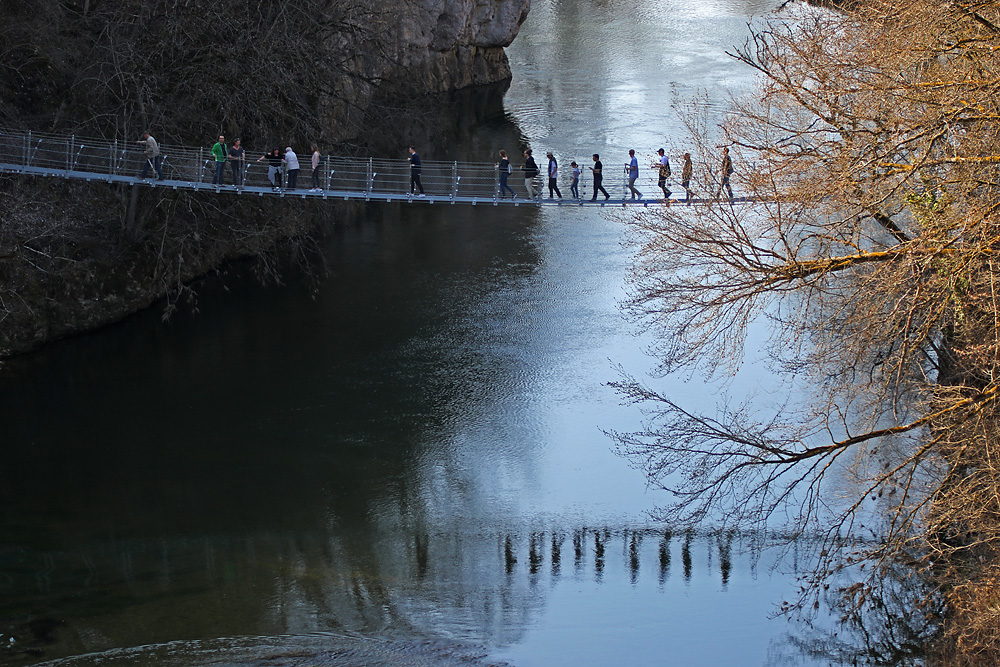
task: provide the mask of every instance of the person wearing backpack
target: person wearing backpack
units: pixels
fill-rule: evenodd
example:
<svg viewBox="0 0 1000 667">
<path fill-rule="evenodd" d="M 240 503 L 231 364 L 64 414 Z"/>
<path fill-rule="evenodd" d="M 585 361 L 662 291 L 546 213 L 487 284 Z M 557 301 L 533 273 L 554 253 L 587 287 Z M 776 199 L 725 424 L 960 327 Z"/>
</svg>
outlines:
<svg viewBox="0 0 1000 667">
<path fill-rule="evenodd" d="M 536 195 L 535 189 L 534 178 L 538 175 L 539 171 L 536 163 L 532 155 L 531 148 L 524 150 L 525 165 L 521 168 L 524 174 L 525 184 L 529 199 L 534 199 Z"/>
<path fill-rule="evenodd" d="M 672 192 L 667 188 L 667 180 L 671 174 L 669 159 L 665 154 L 664 148 L 658 150 L 659 159 L 658 170 L 658 185 L 664 193 L 664 198 L 669 204 L 669 198 Z"/>
<path fill-rule="evenodd" d="M 505 190 L 510 192 L 512 199 L 516 198 L 516 194 L 508 184 L 508 176 L 512 173 L 513 169 L 505 151 L 500 149 L 499 153 L 500 161 L 494 166 L 498 169 L 499 175 L 499 182 L 500 188 L 499 193 L 501 199 L 505 198 Z"/>
<path fill-rule="evenodd" d="M 570 187 L 573 198 L 579 199 L 580 197 L 578 188 L 580 175 L 581 171 L 580 168 L 576 162 L 572 161 L 570 166 L 572 167 L 572 179 Z"/>
</svg>

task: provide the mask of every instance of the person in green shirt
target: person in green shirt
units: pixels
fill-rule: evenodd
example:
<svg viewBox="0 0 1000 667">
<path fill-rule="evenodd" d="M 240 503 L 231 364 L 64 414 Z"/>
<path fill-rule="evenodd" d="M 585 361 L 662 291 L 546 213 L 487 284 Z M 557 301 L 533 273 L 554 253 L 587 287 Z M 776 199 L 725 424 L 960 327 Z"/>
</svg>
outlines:
<svg viewBox="0 0 1000 667">
<path fill-rule="evenodd" d="M 225 168 L 228 160 L 228 147 L 225 143 L 225 137 L 220 134 L 217 141 L 212 148 L 212 152 L 215 162 L 215 167 L 212 184 L 223 185 Z"/>
</svg>

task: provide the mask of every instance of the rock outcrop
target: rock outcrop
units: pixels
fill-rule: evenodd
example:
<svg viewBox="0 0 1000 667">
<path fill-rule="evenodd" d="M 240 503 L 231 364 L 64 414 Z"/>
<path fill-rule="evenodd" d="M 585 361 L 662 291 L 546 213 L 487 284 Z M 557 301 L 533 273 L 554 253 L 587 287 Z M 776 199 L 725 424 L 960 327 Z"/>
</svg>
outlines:
<svg viewBox="0 0 1000 667">
<path fill-rule="evenodd" d="M 405 106 L 408 98 L 510 80 L 511 74 L 504 48 L 513 42 L 530 9 L 530 0 L 413 0 L 403 2 L 375 15 L 371 21 L 382 24 L 380 39 L 362 46 L 363 52 L 353 57 L 350 75 L 337 78 L 329 92 L 319 101 L 326 128 L 336 128 L 338 140 L 352 139 L 354 127 L 372 127 L 365 119 L 372 108 Z M 327 47 L 327 57 L 339 58 L 344 46 L 336 40 Z"/>
<path fill-rule="evenodd" d="M 442 91 L 469 86 L 496 82 L 510 77 L 510 71 L 503 48 L 512 42 L 528 13 L 531 0 L 430 0 L 426 2 L 405 4 L 400 25 L 400 42 L 406 46 L 402 64 L 412 85 L 427 91 Z"/>
</svg>

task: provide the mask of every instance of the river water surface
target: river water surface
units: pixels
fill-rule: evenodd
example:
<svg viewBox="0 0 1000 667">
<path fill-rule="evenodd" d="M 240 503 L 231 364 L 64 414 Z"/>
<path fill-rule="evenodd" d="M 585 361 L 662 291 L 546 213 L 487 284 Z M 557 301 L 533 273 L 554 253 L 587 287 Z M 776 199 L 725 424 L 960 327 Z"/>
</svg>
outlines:
<svg viewBox="0 0 1000 667">
<path fill-rule="evenodd" d="M 759 563 L 742 553 L 740 535 L 712 530 L 678 533 L 650 521 L 647 513 L 667 500 L 616 454 L 605 430 L 636 430 L 643 416 L 606 385 L 618 378 L 616 366 L 643 377 L 657 365 L 644 351 L 650 342 L 619 313 L 629 261 L 620 223 L 595 209 L 376 205 L 337 213 L 325 250 L 332 273 L 314 295 L 306 286 L 260 287 L 232 276 L 202 285 L 198 314 L 183 312 L 164 325 L 153 311 L 101 332 L 59 344 L 5 369 L 0 379 L 0 518 L 0 665 L 386 664 L 639 665 L 763 665 L 782 654 L 789 623 L 771 616 L 777 603 L 794 593 L 795 549 L 767 551 Z M 775 5 L 761 0 L 555 0 L 536 3 L 510 54 L 515 79 L 500 109 L 471 120 L 482 130 L 424 150 L 424 159 L 490 160 L 500 147 L 517 156 L 524 141 L 540 156 L 554 149 L 565 175 L 573 158 L 585 166 L 596 151 L 616 175 L 633 147 L 644 159 L 680 129 L 669 104 L 672 96 L 705 89 L 721 113 L 729 92 L 746 92 L 752 79 L 723 53 L 746 38 L 748 20 Z M 710 407 L 717 394 L 694 381 L 664 380 L 659 385 Z"/>
</svg>

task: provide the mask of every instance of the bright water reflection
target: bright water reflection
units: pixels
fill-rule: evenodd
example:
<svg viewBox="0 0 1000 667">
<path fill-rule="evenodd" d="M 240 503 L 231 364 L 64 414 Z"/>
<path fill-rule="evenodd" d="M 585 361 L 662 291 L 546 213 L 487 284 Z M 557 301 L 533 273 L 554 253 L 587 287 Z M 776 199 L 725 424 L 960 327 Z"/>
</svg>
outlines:
<svg viewBox="0 0 1000 667">
<path fill-rule="evenodd" d="M 508 661 L 516 665 L 762 664 L 786 624 L 767 615 L 795 583 L 781 574 L 795 559 L 771 552 L 759 568 L 739 551 L 737 535 L 670 533 L 643 520 L 659 499 L 612 449 L 601 429 L 634 430 L 641 418 L 607 387 L 616 363 L 640 375 L 652 366 L 637 335 L 618 313 L 628 261 L 618 224 L 591 211 L 375 205 L 337 209 L 326 253 L 333 273 L 315 297 L 298 285 L 266 290 L 238 280 L 203 287 L 198 317 L 180 316 L 164 328 L 155 312 L 35 356 L 0 376 L 0 426 L 5 450 L 0 473 L 0 632 L 17 640 L 0 651 L 0 664 L 17 665 L 121 647 L 158 646 L 76 660 L 66 664 L 200 664 L 218 658 L 233 664 L 279 664 L 263 658 L 298 654 L 310 664 L 415 664 Z M 475 134 L 460 128 L 424 153 L 428 159 L 515 150 L 524 138 L 541 153 L 553 147 L 566 173 L 569 159 L 599 152 L 622 162 L 628 147 L 651 153 L 676 126 L 667 104 L 672 90 L 706 87 L 722 109 L 725 86 L 741 90 L 749 81 L 722 53 L 745 36 L 747 18 L 769 2 L 537 2 L 511 55 L 515 78 L 503 109 L 473 104 Z M 712 392 L 693 385 L 678 386 L 694 401 L 715 402 Z M 357 635 L 397 642 L 358 645 Z M 426 636 L 444 641 L 427 649 Z"/>
</svg>

